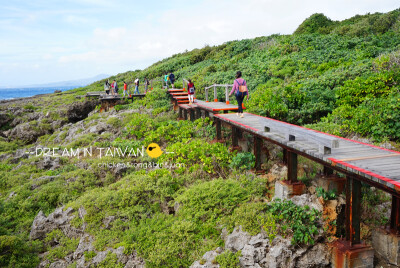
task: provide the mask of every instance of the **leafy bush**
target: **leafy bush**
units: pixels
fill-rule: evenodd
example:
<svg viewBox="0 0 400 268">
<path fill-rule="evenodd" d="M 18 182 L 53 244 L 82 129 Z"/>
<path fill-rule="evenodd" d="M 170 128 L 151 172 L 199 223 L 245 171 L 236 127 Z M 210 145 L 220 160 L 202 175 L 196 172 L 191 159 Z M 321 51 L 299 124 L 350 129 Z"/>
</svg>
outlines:
<svg viewBox="0 0 400 268">
<path fill-rule="evenodd" d="M 248 152 L 243 152 L 245 153 L 239 153 L 235 156 L 233 157 L 231 162 L 230 165 L 231 168 L 237 168 L 241 170 L 248 170 L 254 167 L 255 163 L 255 157 L 252 153 Z"/>
<path fill-rule="evenodd" d="M 184 165 L 176 169 L 176 172 L 182 173 L 186 171 L 189 172 L 193 172 L 200 169 L 208 173 L 213 173 L 221 169 L 227 168 L 231 158 L 231 154 L 226 146 L 220 143 L 206 143 L 200 139 L 192 139 L 185 142 L 177 142 L 174 144 L 167 146 L 166 151 L 173 153 L 167 154 L 163 154 L 160 158 L 161 161 L 169 161 L 175 163 L 180 163 Z"/>
<path fill-rule="evenodd" d="M 71 238 L 71 239 L 65 236 L 61 230 L 57 229 L 46 235 L 45 242 L 49 244 L 54 242 L 58 244 L 58 246 L 56 247 L 49 246 L 48 249 L 49 253 L 46 257 L 50 262 L 54 262 L 58 259 L 62 259 L 69 254 L 75 251 L 79 243 L 79 238 Z"/>
<path fill-rule="evenodd" d="M 321 187 L 317 187 L 316 190 L 317 197 L 321 197 L 325 200 L 332 200 L 336 199 L 337 195 L 335 190 L 331 190 L 327 191 L 323 188 Z"/>
<path fill-rule="evenodd" d="M 301 34 L 320 33 L 328 33 L 330 29 L 329 30 L 329 26 L 332 26 L 334 22 L 321 13 L 317 13 L 312 15 L 308 18 L 298 27 L 294 33 L 295 34 Z"/>
<path fill-rule="evenodd" d="M 320 226 L 319 222 L 320 212 L 313 208 L 311 209 L 307 206 L 301 207 L 295 205 L 292 201 L 288 200 L 282 201 L 278 199 L 268 205 L 267 212 L 271 213 L 275 216 L 275 220 L 279 225 L 279 232 L 286 234 L 292 234 L 292 244 L 315 244 L 314 236 L 318 234 L 318 230 Z"/>
</svg>

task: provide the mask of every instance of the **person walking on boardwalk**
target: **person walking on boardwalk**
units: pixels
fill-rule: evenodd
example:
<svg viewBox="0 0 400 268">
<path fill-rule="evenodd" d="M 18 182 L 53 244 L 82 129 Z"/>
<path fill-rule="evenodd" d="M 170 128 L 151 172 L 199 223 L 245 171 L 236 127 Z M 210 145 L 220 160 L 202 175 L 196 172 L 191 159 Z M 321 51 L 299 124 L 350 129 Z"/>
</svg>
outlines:
<svg viewBox="0 0 400 268">
<path fill-rule="evenodd" d="M 187 83 L 188 91 L 189 104 L 193 104 L 194 100 L 195 87 L 193 81 L 192 83 L 191 79 L 188 79 L 188 85 Z"/>
<path fill-rule="evenodd" d="M 113 82 L 111 84 L 111 93 L 114 97 L 115 95 L 115 86 L 116 82 L 114 79 Z"/>
<path fill-rule="evenodd" d="M 107 80 L 104 85 L 104 89 L 106 94 L 109 95 L 110 91 L 110 85 L 108 80 Z"/>
<path fill-rule="evenodd" d="M 116 81 L 114 79 L 114 86 L 115 94 L 118 95 L 118 86 Z"/>
<path fill-rule="evenodd" d="M 171 87 L 174 88 L 175 76 L 172 72 L 173 71 L 170 71 L 169 78 L 169 79 L 171 83 Z"/>
<path fill-rule="evenodd" d="M 245 96 L 247 96 L 247 101 L 249 98 L 249 94 L 246 82 L 242 77 L 242 75 L 241 71 L 237 71 L 233 86 L 231 91 L 229 95 L 230 97 L 235 92 L 235 96 L 238 103 L 238 111 L 237 115 L 243 118 L 244 117 L 243 112 L 243 108 L 242 106 Z"/>
<path fill-rule="evenodd" d="M 165 84 L 167 89 L 168 89 L 168 86 L 169 76 L 167 72 L 165 72 L 164 79 Z"/>
<path fill-rule="evenodd" d="M 148 87 L 150 84 L 149 80 L 145 77 L 144 79 L 144 83 L 145 95 L 147 93 Z"/>
<path fill-rule="evenodd" d="M 127 96 L 127 84 L 124 80 L 123 94 L 124 98 L 126 94 Z"/>
<path fill-rule="evenodd" d="M 134 94 L 140 94 L 139 91 L 139 78 L 136 78 L 135 82 L 134 80 L 135 85 L 135 89 Z"/>
</svg>

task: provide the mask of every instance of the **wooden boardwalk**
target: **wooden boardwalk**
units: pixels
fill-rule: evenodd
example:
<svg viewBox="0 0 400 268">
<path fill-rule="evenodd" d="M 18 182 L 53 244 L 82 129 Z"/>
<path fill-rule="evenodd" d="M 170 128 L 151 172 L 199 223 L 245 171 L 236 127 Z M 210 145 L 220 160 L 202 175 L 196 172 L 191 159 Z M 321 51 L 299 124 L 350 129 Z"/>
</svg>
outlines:
<svg viewBox="0 0 400 268">
<path fill-rule="evenodd" d="M 221 111 L 236 111 L 238 110 L 238 106 L 236 105 L 228 104 L 220 102 L 208 102 L 200 100 L 196 100 L 195 102 L 197 106 L 198 107 L 206 111 L 214 113 L 217 113 Z"/>
<path fill-rule="evenodd" d="M 231 128 L 232 149 L 240 149 L 238 140 L 242 137 L 242 132 L 246 132 L 253 136 L 253 140 L 255 160 L 255 170 L 262 172 L 261 167 L 262 161 L 261 153 L 264 139 L 283 148 L 283 159 L 287 166 L 287 180 L 282 182 L 295 194 L 302 194 L 305 185 L 297 180 L 298 166 L 298 154 L 323 165 L 325 175 L 330 175 L 335 170 L 346 176 L 346 201 L 345 218 L 346 240 L 339 242 L 349 248 L 360 243 L 361 202 L 362 196 L 361 181 L 392 194 L 392 204 L 389 229 L 392 233 L 400 234 L 400 152 L 395 151 L 356 141 L 351 140 L 269 118 L 245 112 L 243 118 L 239 117 L 234 113 L 227 113 L 231 111 L 237 111 L 237 106 L 220 102 L 209 102 L 197 100 L 191 105 L 182 103 L 186 97 L 180 96 L 173 96 L 173 100 L 179 109 L 179 118 L 187 120 L 189 113 L 192 121 L 202 116 L 202 110 L 205 116 L 212 114 L 217 133 L 216 140 L 222 142 L 222 123 L 228 124 Z M 337 181 L 341 179 L 336 177 Z"/>
<path fill-rule="evenodd" d="M 135 98 L 142 98 L 146 96 L 146 94 L 133 94 L 129 96 L 124 96 L 119 94 L 115 95 L 110 95 L 102 94 L 99 99 L 102 101 L 113 100 L 119 100 L 128 99 L 133 100 Z"/>
<path fill-rule="evenodd" d="M 87 92 L 85 96 L 88 97 L 99 97 L 103 94 L 105 94 L 105 91 L 97 91 L 93 92 Z"/>
<path fill-rule="evenodd" d="M 248 113 L 244 113 L 244 118 L 240 118 L 234 114 L 219 114 L 213 115 L 218 119 L 279 145 L 298 152 L 310 158 L 317 159 L 324 164 L 328 166 L 339 168 L 353 174 L 363 177 L 364 181 L 385 190 L 391 189 L 393 194 L 400 192 L 400 152 L 394 151 L 328 134 L 268 118 Z"/>
</svg>

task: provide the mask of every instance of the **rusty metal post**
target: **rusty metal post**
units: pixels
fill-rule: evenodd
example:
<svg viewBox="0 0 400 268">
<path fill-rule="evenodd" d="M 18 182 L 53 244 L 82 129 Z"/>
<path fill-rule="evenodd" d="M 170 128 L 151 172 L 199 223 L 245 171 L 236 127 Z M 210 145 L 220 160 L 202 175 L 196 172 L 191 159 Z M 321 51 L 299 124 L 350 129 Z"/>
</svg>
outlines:
<svg viewBox="0 0 400 268">
<path fill-rule="evenodd" d="M 182 119 L 182 109 L 180 106 L 178 109 L 179 113 L 178 117 L 179 115 L 179 119 Z"/>
<path fill-rule="evenodd" d="M 238 129 L 234 126 L 232 126 L 232 146 L 233 148 L 238 147 Z"/>
<path fill-rule="evenodd" d="M 221 129 L 221 120 L 220 120 L 216 118 L 215 117 L 216 129 L 216 137 L 218 141 L 222 140 Z"/>
<path fill-rule="evenodd" d="M 260 137 L 254 136 L 254 146 L 255 164 L 255 170 L 256 172 L 261 170 L 261 153 L 263 141 L 262 140 Z"/>
<path fill-rule="evenodd" d="M 186 109 L 183 109 L 184 117 L 185 120 L 189 119 L 188 118 L 188 113 Z"/>
<path fill-rule="evenodd" d="M 196 112 L 197 116 L 196 115 L 197 119 L 202 117 L 201 110 L 198 108 L 196 108 Z"/>
<path fill-rule="evenodd" d="M 355 245 L 360 243 L 360 228 L 361 206 L 361 182 L 353 178 L 354 177 L 347 176 L 346 189 L 346 240 L 348 240 L 351 246 Z"/>
<path fill-rule="evenodd" d="M 195 113 L 193 109 L 191 109 L 189 110 L 190 114 L 190 119 L 191 121 L 195 121 Z"/>
<path fill-rule="evenodd" d="M 228 86 L 228 84 L 225 88 L 226 103 L 227 104 L 229 104 L 230 103 L 229 98 L 229 94 L 228 90 L 229 92 Z"/>
<path fill-rule="evenodd" d="M 397 197 L 392 195 L 392 203 L 390 219 L 390 230 L 394 233 L 399 234 L 400 232 L 400 198 Z"/>
<path fill-rule="evenodd" d="M 293 152 L 289 151 L 287 151 L 287 164 L 288 168 L 287 179 L 290 183 L 294 183 L 298 182 L 297 177 L 297 173 L 298 161 L 297 154 Z"/>
<path fill-rule="evenodd" d="M 282 161 L 285 165 L 286 164 L 288 163 L 287 158 L 287 149 L 283 148 L 283 157 Z"/>
<path fill-rule="evenodd" d="M 333 175 L 333 169 L 330 168 L 326 166 L 323 166 L 323 175 L 328 176 Z"/>
</svg>

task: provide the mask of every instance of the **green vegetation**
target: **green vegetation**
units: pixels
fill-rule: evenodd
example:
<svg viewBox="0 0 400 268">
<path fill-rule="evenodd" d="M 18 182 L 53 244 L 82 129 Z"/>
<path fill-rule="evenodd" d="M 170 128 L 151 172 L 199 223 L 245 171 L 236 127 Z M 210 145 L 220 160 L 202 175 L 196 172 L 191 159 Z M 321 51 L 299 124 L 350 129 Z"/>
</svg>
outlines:
<svg viewBox="0 0 400 268">
<path fill-rule="evenodd" d="M 246 169 L 248 170 L 254 167 L 255 162 L 255 157 L 252 153 L 248 152 L 243 152 L 245 153 L 239 153 L 235 156 L 234 156 L 230 165 L 231 168 L 237 168 L 241 170 L 245 170 Z"/>
<path fill-rule="evenodd" d="M 230 251 L 224 251 L 224 252 L 216 257 L 215 262 L 219 264 L 221 268 L 235 268 L 240 267 L 239 264 L 239 258 L 241 255 L 241 251 L 235 252 L 237 253 L 233 253 Z"/>
<path fill-rule="evenodd" d="M 337 195 L 335 190 L 331 190 L 327 191 L 323 188 L 321 187 L 317 187 L 316 189 L 316 193 L 317 197 L 322 197 L 325 201 L 329 200 L 333 200 L 337 198 Z"/>
</svg>

